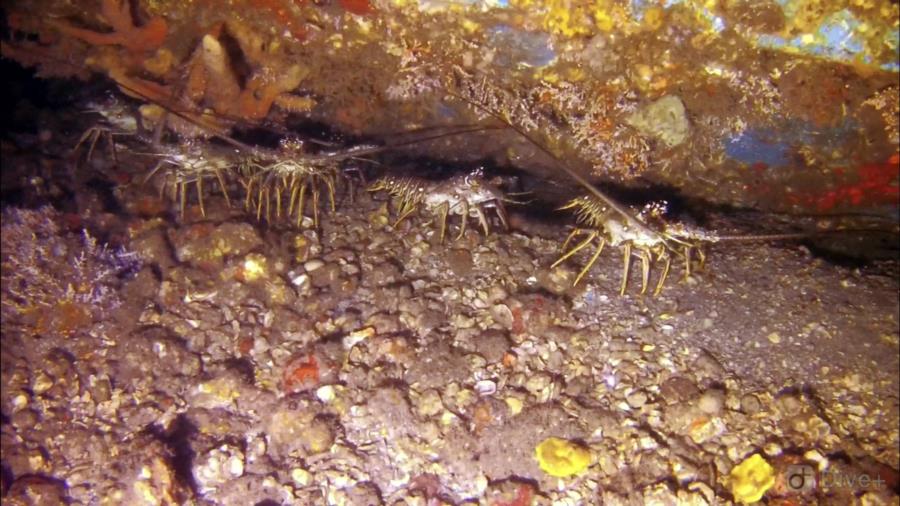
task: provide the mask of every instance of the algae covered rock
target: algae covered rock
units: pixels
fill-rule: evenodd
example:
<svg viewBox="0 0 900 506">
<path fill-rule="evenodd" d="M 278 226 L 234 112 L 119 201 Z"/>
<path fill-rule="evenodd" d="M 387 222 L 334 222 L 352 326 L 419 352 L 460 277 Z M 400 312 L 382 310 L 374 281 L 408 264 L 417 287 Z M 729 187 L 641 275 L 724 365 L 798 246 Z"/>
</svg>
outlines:
<svg viewBox="0 0 900 506">
<path fill-rule="evenodd" d="M 667 147 L 671 148 L 682 144 L 688 136 L 690 128 L 686 115 L 686 111 L 683 103 L 679 97 L 672 95 L 668 95 L 657 100 L 627 117 L 626 122 L 644 134 L 655 138 L 663 142 Z"/>
</svg>

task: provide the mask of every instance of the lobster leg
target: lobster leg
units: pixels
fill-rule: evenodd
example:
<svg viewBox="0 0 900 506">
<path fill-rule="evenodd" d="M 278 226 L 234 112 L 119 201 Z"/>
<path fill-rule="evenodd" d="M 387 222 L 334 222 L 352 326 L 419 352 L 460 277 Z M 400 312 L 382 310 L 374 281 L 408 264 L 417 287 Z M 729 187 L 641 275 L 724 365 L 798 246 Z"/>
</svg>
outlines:
<svg viewBox="0 0 900 506">
<path fill-rule="evenodd" d="M 573 286 L 576 286 L 580 281 L 587 273 L 599 257 L 604 248 L 606 241 L 601 237 L 599 245 L 596 250 L 587 264 L 578 275 L 574 281 Z"/>
<path fill-rule="evenodd" d="M 599 234 L 595 231 L 590 231 L 583 229 L 576 229 L 571 232 L 569 237 L 566 241 L 563 248 L 567 245 L 570 240 L 576 235 L 587 233 L 588 237 L 574 248 L 562 256 L 550 267 L 554 268 L 567 259 L 591 243 Z"/>
<path fill-rule="evenodd" d="M 328 189 L 330 201 L 330 208 L 332 213 L 336 213 L 335 188 L 335 182 L 334 178 L 330 175 L 325 175 L 321 177 L 325 182 Z"/>
<path fill-rule="evenodd" d="M 625 292 L 627 288 L 628 278 L 630 267 L 631 251 L 632 247 L 630 243 L 626 243 L 624 246 L 624 256 L 623 277 L 620 290 L 620 295 L 624 296 Z"/>
<path fill-rule="evenodd" d="M 561 248 L 563 250 L 565 250 L 573 238 L 583 232 L 583 230 L 578 228 L 574 228 L 568 235 Z M 556 264 L 552 265 L 555 266 Z"/>
<path fill-rule="evenodd" d="M 313 214 L 314 228 L 318 229 L 319 223 L 319 199 L 320 193 L 318 185 L 312 184 L 313 208 Z"/>
<path fill-rule="evenodd" d="M 202 174 L 197 177 L 196 185 L 198 194 L 198 198 L 199 206 L 201 211 L 201 215 L 205 218 L 206 216 L 205 209 L 203 201 L 203 192 L 202 181 L 203 179 Z"/>
<path fill-rule="evenodd" d="M 687 281 L 691 274 L 691 246 L 685 246 L 684 251 L 685 265 L 685 269 L 684 280 Z"/>
<path fill-rule="evenodd" d="M 161 169 L 164 164 L 169 163 L 165 160 L 160 160 L 154 167 L 147 175 L 143 180 L 143 184 L 145 184 Z"/>
<path fill-rule="evenodd" d="M 649 250 L 645 248 L 640 248 L 640 254 L 642 265 L 642 284 L 641 295 L 645 294 L 649 281 L 651 258 Z"/>
<path fill-rule="evenodd" d="M 187 183 L 183 182 L 178 185 L 178 190 L 180 193 L 180 215 L 183 222 L 185 216 Z"/>
<path fill-rule="evenodd" d="M 704 269 L 706 259 L 706 255 L 702 248 L 703 247 L 697 247 L 696 250 L 697 250 L 700 261 L 700 269 Z"/>
<path fill-rule="evenodd" d="M 449 205 L 446 201 L 439 207 L 438 211 L 440 222 L 440 233 L 439 240 L 442 245 L 445 237 L 446 228 L 449 210 Z"/>
<path fill-rule="evenodd" d="M 474 210 L 477 216 L 478 220 L 482 227 L 486 237 L 489 235 L 489 229 L 487 219 L 483 211 L 479 205 L 475 205 Z"/>
<path fill-rule="evenodd" d="M 86 160 L 90 161 L 96 146 L 102 136 L 103 130 L 97 129 L 93 132 L 91 143 L 88 151 Z"/>
<path fill-rule="evenodd" d="M 253 183 L 256 178 L 252 176 L 247 179 L 245 186 L 245 190 L 246 194 L 244 205 L 246 211 L 250 211 L 252 204 L 252 195 Z"/>
<path fill-rule="evenodd" d="M 308 186 L 305 181 L 300 183 L 299 198 L 297 210 L 297 221 L 296 226 L 299 228 L 302 224 L 307 188 Z"/>
<path fill-rule="evenodd" d="M 400 215 L 393 225 L 393 228 L 395 228 L 405 219 L 409 216 L 416 210 L 416 206 L 413 204 L 404 202 L 400 209 Z"/>
<path fill-rule="evenodd" d="M 463 210 L 460 231 L 456 239 L 459 240 L 463 237 L 465 233 L 470 210 L 469 206 L 469 202 L 464 199 L 462 200 Z"/>
<path fill-rule="evenodd" d="M 256 213 L 256 217 L 257 221 L 260 221 L 262 216 L 263 199 L 264 191 L 265 191 L 261 183 L 260 185 Z"/>
<path fill-rule="evenodd" d="M 215 169 L 215 174 L 222 189 L 222 191 L 226 201 L 226 205 L 231 209 L 231 204 L 228 192 L 222 172 L 218 169 Z"/>
<path fill-rule="evenodd" d="M 505 230 L 509 231 L 509 224 L 508 215 L 506 211 L 505 207 L 503 203 L 500 199 L 497 199 L 494 207 L 501 222 Z"/>
<path fill-rule="evenodd" d="M 654 296 L 658 296 L 661 291 L 663 287 L 671 265 L 671 259 L 670 255 L 666 252 L 665 257 L 665 264 L 660 278 L 654 291 Z"/>
<path fill-rule="evenodd" d="M 281 185 L 276 181 L 274 190 L 275 190 L 276 214 L 275 213 L 276 219 L 280 220 L 281 216 L 282 200 L 282 193 L 283 189 Z"/>
<path fill-rule="evenodd" d="M 293 216 L 294 210 L 297 203 L 297 199 L 299 191 L 299 186 L 297 183 L 296 179 L 293 175 L 291 179 L 290 186 L 291 192 L 289 200 L 288 212 L 287 216 L 289 217 Z"/>
</svg>

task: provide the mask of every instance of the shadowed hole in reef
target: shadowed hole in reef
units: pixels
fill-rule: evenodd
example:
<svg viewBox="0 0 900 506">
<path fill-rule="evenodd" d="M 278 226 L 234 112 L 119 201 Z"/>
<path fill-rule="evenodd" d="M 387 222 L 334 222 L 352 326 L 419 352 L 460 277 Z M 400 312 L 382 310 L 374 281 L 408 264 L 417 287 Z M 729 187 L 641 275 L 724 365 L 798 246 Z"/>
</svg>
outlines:
<svg viewBox="0 0 900 506">
<path fill-rule="evenodd" d="M 2 128 L 4 136 L 10 132 L 37 132 L 40 120 L 39 111 L 43 109 L 58 109 L 76 102 L 71 90 L 78 90 L 74 94 L 88 96 L 96 91 L 89 86 L 74 79 L 38 79 L 34 70 L 26 69 L 4 58 L 0 62 L 0 72 L 5 77 L 0 85 L 4 98 L 1 111 L 5 120 Z M 107 82 L 104 86 L 109 87 Z"/>
<path fill-rule="evenodd" d="M 874 260 L 895 260 L 900 256 L 897 235 L 887 231 L 873 231 L 869 232 L 848 232 L 843 236 L 830 236 L 815 237 L 806 241 L 806 245 L 813 254 L 831 263 L 847 267 L 866 267 Z"/>
<path fill-rule="evenodd" d="M 182 414 L 174 418 L 167 431 L 158 425 L 151 425 L 146 429 L 150 434 L 165 445 L 169 451 L 168 460 L 177 480 L 191 490 L 194 496 L 198 495 L 198 487 L 192 471 L 195 454 L 190 444 L 192 439 L 199 432 L 197 427 L 186 415 Z"/>
<path fill-rule="evenodd" d="M 0 466 L 0 478 L 2 478 L 2 488 L 0 488 L 0 494 L 6 494 L 13 481 L 15 477 L 8 465 L 4 463 Z M 6 424 L 5 420 L 3 423 Z"/>
</svg>

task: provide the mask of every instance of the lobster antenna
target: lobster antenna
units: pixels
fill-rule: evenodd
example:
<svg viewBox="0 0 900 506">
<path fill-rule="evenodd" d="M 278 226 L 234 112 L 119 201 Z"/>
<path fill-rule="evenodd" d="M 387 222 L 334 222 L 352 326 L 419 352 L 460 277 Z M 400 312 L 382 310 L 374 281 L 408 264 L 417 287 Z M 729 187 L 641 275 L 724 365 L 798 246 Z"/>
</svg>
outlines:
<svg viewBox="0 0 900 506">
<path fill-rule="evenodd" d="M 121 89 L 152 104 L 159 106 L 167 113 L 172 114 L 187 122 L 200 128 L 215 137 L 238 149 L 253 152 L 254 148 L 224 133 L 216 131 L 212 126 L 205 124 L 199 119 L 179 110 L 170 104 L 153 98 L 133 86 L 119 82 L 114 77 L 109 78 Z M 390 143 L 376 148 L 359 150 L 351 154 L 354 156 L 374 153 L 380 150 L 411 145 L 451 136 L 490 130 L 500 129 L 513 126 L 501 119 L 502 125 L 470 125 L 454 126 L 452 130 L 442 132 L 421 138 L 395 143 Z M 440 129 L 440 125 L 439 126 L 424 127 L 401 133 L 412 134 Z M 80 69 L 80 66 L 58 58 L 50 57 L 57 63 Z M 19 47 L 18 49 L 35 55 L 35 50 L 28 47 Z M 154 132 L 154 137 L 161 136 L 163 131 L 157 126 Z M 240 121 L 241 118 L 222 116 L 233 121 Z M 277 128 L 279 133 L 287 133 L 283 128 Z M 271 128 L 271 123 L 266 123 L 266 127 Z"/>
<path fill-rule="evenodd" d="M 887 232 L 883 230 L 871 229 L 864 229 L 841 229 L 823 230 L 804 232 L 751 235 L 735 235 L 717 236 L 714 242 L 747 242 L 764 241 L 787 240 L 803 239 L 833 234 L 882 234 Z"/>
<path fill-rule="evenodd" d="M 504 124 L 500 125 L 485 125 L 474 123 L 470 124 L 450 125 L 437 125 L 425 126 L 404 130 L 385 133 L 388 138 L 393 137 L 399 137 L 405 135 L 413 135 L 421 133 L 423 134 L 438 131 L 448 135 L 452 135 L 456 133 L 447 133 L 447 130 L 451 128 L 457 129 L 462 133 L 482 131 L 504 129 L 508 127 Z M 435 134 L 437 139 L 443 134 Z M 406 145 L 404 144 L 393 144 L 396 145 Z"/>
<path fill-rule="evenodd" d="M 114 80 L 119 87 L 162 108 L 168 113 L 172 114 L 208 132 L 213 136 L 239 149 L 251 151 L 252 147 L 233 138 L 223 133 L 217 132 L 208 125 L 205 125 L 200 121 L 196 119 L 168 104 L 155 100 L 133 87 L 118 82 Z"/>
<path fill-rule="evenodd" d="M 448 95 L 463 101 L 503 123 L 539 150 L 558 162 L 561 169 L 570 177 L 596 197 L 618 213 L 629 220 L 629 224 L 638 228 L 645 233 L 653 233 L 649 228 L 637 219 L 623 206 L 597 188 L 546 147 L 535 139 L 526 131 L 509 120 L 502 114 L 489 108 L 485 105 L 451 91 L 446 91 Z"/>
<path fill-rule="evenodd" d="M 441 139 L 446 137 L 493 130 L 500 130 L 508 127 L 505 125 L 463 125 L 459 126 L 455 126 L 451 129 L 434 134 L 430 134 L 426 136 L 396 143 L 388 143 L 383 148 L 391 148 L 402 147 L 424 142 Z M 407 132 L 402 132 L 402 134 L 414 134 L 425 131 L 434 130 L 443 127 L 425 127 Z"/>
<path fill-rule="evenodd" d="M 496 129 L 506 128 L 505 126 L 491 125 L 463 125 L 449 130 L 434 134 L 405 141 L 369 146 L 359 147 L 355 149 L 351 149 L 339 155 L 335 154 L 313 155 L 309 158 L 320 160 L 352 159 L 381 152 L 389 149 L 402 147 L 458 135 L 463 135 L 469 133 L 479 132 Z M 417 133 L 419 130 L 414 130 L 407 133 Z M 429 129 L 434 129 L 437 127 L 426 127 Z"/>
<path fill-rule="evenodd" d="M 348 154 L 354 157 L 376 153 L 387 149 L 401 147 L 457 135 L 505 128 L 509 125 L 476 125 L 465 125 L 435 134 L 396 143 L 391 143 L 366 149 L 356 150 Z M 212 135 L 241 150 L 252 151 L 254 148 L 227 135 L 216 131 L 207 125 L 167 104 L 161 103 L 149 97 L 132 87 L 117 82 L 116 84 L 127 91 L 163 108 L 167 112 L 173 114 L 190 123 L 207 131 Z M 427 127 L 406 133 L 414 133 L 436 129 L 441 127 Z"/>
</svg>

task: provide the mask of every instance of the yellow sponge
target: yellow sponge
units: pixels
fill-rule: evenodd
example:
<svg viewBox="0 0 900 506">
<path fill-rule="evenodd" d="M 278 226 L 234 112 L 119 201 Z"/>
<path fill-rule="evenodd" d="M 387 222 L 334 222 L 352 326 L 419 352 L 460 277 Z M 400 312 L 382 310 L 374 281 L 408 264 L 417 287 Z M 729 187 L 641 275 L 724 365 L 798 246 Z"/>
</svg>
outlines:
<svg viewBox="0 0 900 506">
<path fill-rule="evenodd" d="M 591 454 L 589 450 L 574 442 L 554 437 L 546 439 L 537 446 L 535 451 L 536 457 L 542 470 L 551 476 L 560 477 L 568 477 L 583 472 L 591 464 Z"/>
<path fill-rule="evenodd" d="M 732 494 L 737 502 L 748 504 L 758 502 L 768 489 L 775 484 L 775 470 L 765 459 L 758 454 L 754 454 L 732 469 L 730 473 Z"/>
</svg>

